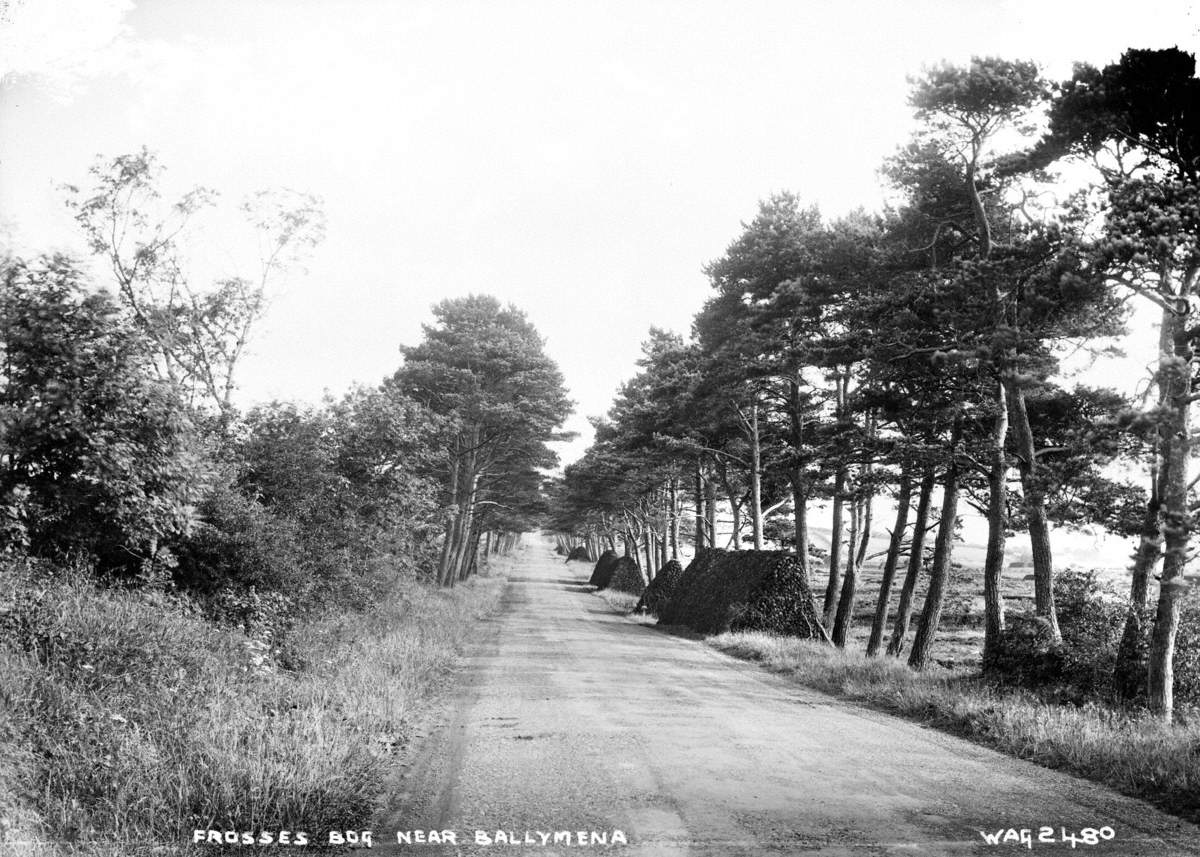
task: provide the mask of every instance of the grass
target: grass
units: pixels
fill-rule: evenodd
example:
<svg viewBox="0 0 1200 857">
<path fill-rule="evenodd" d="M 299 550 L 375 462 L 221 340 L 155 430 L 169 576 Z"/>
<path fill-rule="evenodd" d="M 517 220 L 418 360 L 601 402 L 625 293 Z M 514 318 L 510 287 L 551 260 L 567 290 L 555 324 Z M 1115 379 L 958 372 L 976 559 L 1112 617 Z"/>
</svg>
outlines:
<svg viewBox="0 0 1200 857">
<path fill-rule="evenodd" d="M 618 591 L 606 589 L 602 589 L 595 592 L 596 596 L 597 595 L 614 609 L 625 614 L 631 614 L 634 609 L 640 600 L 640 596 Z"/>
<path fill-rule="evenodd" d="M 1168 811 L 1193 821 L 1200 821 L 1200 716 L 1183 717 L 1183 722 L 1171 727 L 1145 714 L 1127 712 L 1095 704 L 1077 706 L 1046 703 L 1025 692 L 994 689 L 976 677 L 951 674 L 945 671 L 913 672 L 903 662 L 887 657 L 873 658 L 805 640 L 758 632 L 736 632 L 707 637 L 707 644 L 736 657 L 754 661 L 801 684 L 898 715 L 908 717 L 1045 766 L 1065 770 L 1151 802 Z"/>
<path fill-rule="evenodd" d="M 456 653 L 479 616 L 495 608 L 499 580 L 474 580 L 447 593 L 408 580 L 393 582 L 369 613 L 332 613 L 297 630 L 290 641 L 292 671 L 275 667 L 262 644 L 202 620 L 185 603 L 150 594 L 96 589 L 84 581 L 64 579 L 42 584 L 6 573 L 0 576 L 0 783 L 0 854 L 42 855 L 75 854 L 189 854 L 192 830 L 369 829 L 393 755 L 405 744 L 415 713 L 454 664 Z"/>
</svg>

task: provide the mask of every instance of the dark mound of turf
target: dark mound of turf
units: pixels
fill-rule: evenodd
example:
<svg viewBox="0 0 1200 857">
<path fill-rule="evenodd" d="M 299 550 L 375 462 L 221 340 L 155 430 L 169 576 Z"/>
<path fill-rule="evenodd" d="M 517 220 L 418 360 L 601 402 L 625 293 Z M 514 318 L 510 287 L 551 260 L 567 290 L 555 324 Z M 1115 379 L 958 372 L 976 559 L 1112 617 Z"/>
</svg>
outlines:
<svg viewBox="0 0 1200 857">
<path fill-rule="evenodd" d="M 583 546 L 578 546 L 571 549 L 566 559 L 566 563 L 574 560 L 585 561 L 589 561 L 590 559 L 587 548 Z"/>
<path fill-rule="evenodd" d="M 616 563 L 620 557 L 614 550 L 606 550 L 600 555 L 588 583 L 600 589 L 606 588 L 611 580 Z"/>
<path fill-rule="evenodd" d="M 562 545 L 556 545 L 555 549 L 555 553 L 559 555 L 566 555 L 567 551 Z"/>
<path fill-rule="evenodd" d="M 644 574 L 634 559 L 630 557 L 621 557 L 614 566 L 612 575 L 607 588 L 611 590 L 640 596 L 645 591 L 647 583 Z"/>
<path fill-rule="evenodd" d="M 730 551 L 711 549 L 700 552 L 680 578 L 673 597 L 660 609 L 660 623 L 684 625 L 702 633 L 719 633 L 724 631 L 757 630 L 829 641 L 801 567 L 794 554 L 780 551 Z"/>
<path fill-rule="evenodd" d="M 684 571 L 678 560 L 671 560 L 661 568 L 643 593 L 635 609 L 636 612 L 647 612 L 657 616 L 665 604 L 672 596 Z"/>
</svg>

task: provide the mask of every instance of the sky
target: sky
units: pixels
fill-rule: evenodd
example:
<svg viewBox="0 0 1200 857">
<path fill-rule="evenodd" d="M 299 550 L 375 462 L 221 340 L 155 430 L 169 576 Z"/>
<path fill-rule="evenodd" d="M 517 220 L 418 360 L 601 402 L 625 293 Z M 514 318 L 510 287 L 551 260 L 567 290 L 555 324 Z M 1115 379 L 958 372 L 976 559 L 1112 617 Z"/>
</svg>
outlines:
<svg viewBox="0 0 1200 857">
<path fill-rule="evenodd" d="M 0 0 L 0 238 L 23 254 L 53 250 L 87 254 L 59 187 L 84 182 L 95 159 L 150 148 L 165 166 L 167 195 L 198 184 L 215 188 L 228 208 L 259 188 L 284 187 L 321 197 L 327 218 L 326 238 L 301 269 L 272 287 L 271 305 L 239 374 L 241 404 L 280 398 L 314 402 L 357 383 L 375 384 L 399 367 L 401 344 L 415 344 L 440 299 L 484 292 L 521 307 L 541 332 L 578 405 L 567 426 L 582 436 L 560 450 L 569 462 L 587 446 L 587 416 L 605 412 L 619 383 L 631 376 L 651 324 L 685 333 L 710 290 L 702 267 L 720 255 L 767 195 L 789 189 L 831 216 L 882 203 L 877 167 L 912 131 L 907 79 L 932 63 L 989 55 L 1035 60 L 1051 79 L 1067 78 L 1074 62 L 1111 63 L 1128 47 L 1200 48 L 1200 17 L 1183 2 L 1055 2 L 1051 0 L 712 1 L 333 0 Z M 203 266 L 235 258 L 239 238 L 230 220 L 210 229 Z"/>
</svg>

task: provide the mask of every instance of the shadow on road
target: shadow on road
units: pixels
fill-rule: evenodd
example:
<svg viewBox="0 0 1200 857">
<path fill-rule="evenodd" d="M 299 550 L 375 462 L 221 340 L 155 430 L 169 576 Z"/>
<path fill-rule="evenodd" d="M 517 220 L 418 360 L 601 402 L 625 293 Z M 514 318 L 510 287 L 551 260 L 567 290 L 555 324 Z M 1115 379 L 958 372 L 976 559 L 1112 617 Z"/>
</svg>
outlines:
<svg viewBox="0 0 1200 857">
<path fill-rule="evenodd" d="M 574 578 L 554 578 L 519 576 L 508 576 L 508 581 L 512 583 L 518 583 L 565 589 L 569 591 L 590 592 L 594 590 L 593 586 Z"/>
</svg>

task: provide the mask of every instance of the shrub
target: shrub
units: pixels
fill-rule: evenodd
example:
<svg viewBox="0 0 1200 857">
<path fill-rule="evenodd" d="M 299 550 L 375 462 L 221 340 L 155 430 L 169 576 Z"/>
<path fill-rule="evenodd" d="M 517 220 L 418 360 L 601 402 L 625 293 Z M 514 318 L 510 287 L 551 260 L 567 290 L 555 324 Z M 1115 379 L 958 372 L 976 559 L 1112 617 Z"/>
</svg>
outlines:
<svg viewBox="0 0 1200 857">
<path fill-rule="evenodd" d="M 597 561 L 588 583 L 600 589 L 604 589 L 609 586 L 616 563 L 620 557 L 614 550 L 605 550 Z"/>
<path fill-rule="evenodd" d="M 985 651 L 982 664 L 984 674 L 995 681 L 1030 687 L 1039 687 L 1062 681 L 1063 675 L 1062 647 L 1055 643 L 1049 621 L 1041 617 L 1030 615 L 1016 615 L 1008 617 L 1005 628 L 991 650 Z"/>
<path fill-rule="evenodd" d="M 986 654 L 983 665 L 985 674 L 993 680 L 1021 686 L 1075 701 L 1114 697 L 1114 671 L 1128 609 L 1128 598 L 1100 580 L 1094 571 L 1068 569 L 1059 573 L 1055 582 L 1055 600 L 1062 641 L 1056 645 L 1051 638 L 1049 626 L 1044 619 L 1027 615 L 1010 616 L 995 652 Z"/>
<path fill-rule="evenodd" d="M 701 633 L 716 633 L 732 630 L 763 630 L 788 635 L 829 640 L 818 616 L 803 567 L 792 553 L 772 551 L 730 551 L 708 549 L 699 552 L 680 578 L 674 597 L 662 608 L 659 621 L 665 624 L 684 624 Z"/>
<path fill-rule="evenodd" d="M 0 265 L 0 343 L 5 368 L 0 374 L 0 443 L 6 464 L 0 470 L 0 550 L 15 548 L 62 561 L 84 556 L 99 561 L 107 570 L 131 576 L 162 573 L 161 542 L 187 528 L 205 467 L 195 452 L 195 435 L 183 404 L 173 388 L 155 378 L 148 340 L 123 319 L 109 294 L 93 291 L 84 274 L 68 258 L 57 256 L 30 263 L 9 260 Z"/>
<path fill-rule="evenodd" d="M 296 522 L 278 516 L 235 487 L 227 484 L 215 488 L 199 505 L 200 521 L 190 534 L 174 546 L 178 564 L 173 575 L 178 585 L 198 595 L 207 596 L 220 591 L 257 589 L 261 591 L 287 592 L 295 599 L 302 598 L 312 584 L 303 567 L 306 559 L 300 546 L 302 535 Z"/>
<path fill-rule="evenodd" d="M 1128 598 L 1101 582 L 1094 571 L 1068 569 L 1059 573 L 1055 582 L 1055 600 L 1062 638 L 1061 657 L 1061 681 L 1075 697 L 1098 697 L 1111 695 L 1113 688 L 1113 675 L 1128 608 Z"/>
<path fill-rule="evenodd" d="M 613 566 L 611 578 L 606 588 L 617 592 L 621 592 L 636 596 L 640 596 L 646 588 L 646 579 L 644 573 L 632 557 L 620 557 Z"/>
<path fill-rule="evenodd" d="M 1174 672 L 1175 682 L 1174 691 L 1176 703 L 1200 707 L 1200 588 L 1194 583 L 1183 599 L 1174 660 Z"/>
<path fill-rule="evenodd" d="M 658 616 L 662 608 L 672 597 L 683 574 L 683 569 L 678 560 L 671 560 L 661 568 L 645 590 L 635 608 L 636 612 L 647 612 Z"/>
</svg>

